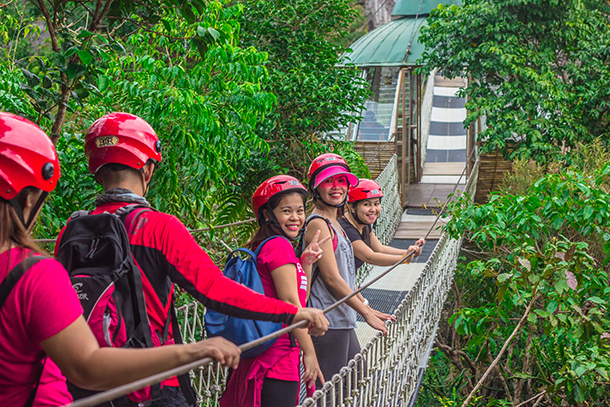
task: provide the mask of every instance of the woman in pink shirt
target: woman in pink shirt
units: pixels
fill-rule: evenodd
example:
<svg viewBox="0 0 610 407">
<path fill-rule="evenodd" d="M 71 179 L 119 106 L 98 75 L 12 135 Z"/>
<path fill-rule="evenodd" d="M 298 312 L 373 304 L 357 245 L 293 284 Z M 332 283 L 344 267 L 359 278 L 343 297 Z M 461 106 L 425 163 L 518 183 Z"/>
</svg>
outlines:
<svg viewBox="0 0 610 407">
<path fill-rule="evenodd" d="M 60 264 L 37 247 L 30 237 L 30 233 L 46 197 L 55 187 L 60 175 L 58 156 L 49 138 L 38 126 L 19 116 L 0 112 L 0 406 L 58 406 L 70 403 L 72 399 L 66 387 L 65 377 L 80 387 L 95 390 L 102 390 L 115 387 L 209 356 L 228 366 L 237 366 L 240 351 L 236 346 L 221 338 L 215 338 L 190 345 L 176 345 L 145 349 L 99 348 L 98 343 L 82 315 L 82 308 L 65 270 Z"/>
<path fill-rule="evenodd" d="M 257 269 L 260 275 L 266 295 L 305 308 L 309 292 L 312 264 L 322 256 L 319 246 L 331 237 L 318 242 L 317 235 L 298 260 L 290 243 L 298 238 L 305 221 L 305 201 L 308 194 L 306 188 L 295 178 L 284 174 L 269 179 L 259 186 L 252 198 L 253 210 L 260 226 L 246 246 L 253 251 L 267 238 L 277 236 L 264 244 L 257 258 Z M 324 382 L 311 338 L 305 329 L 294 330 L 294 337 L 288 334 L 279 337 L 271 347 L 257 357 L 241 360 L 239 366 L 232 374 L 220 404 L 223 407 L 291 407 L 297 405 L 300 379 L 299 362 L 300 349 L 303 351 L 305 372 L 303 378 L 309 390 L 313 389 L 316 379 Z"/>
</svg>

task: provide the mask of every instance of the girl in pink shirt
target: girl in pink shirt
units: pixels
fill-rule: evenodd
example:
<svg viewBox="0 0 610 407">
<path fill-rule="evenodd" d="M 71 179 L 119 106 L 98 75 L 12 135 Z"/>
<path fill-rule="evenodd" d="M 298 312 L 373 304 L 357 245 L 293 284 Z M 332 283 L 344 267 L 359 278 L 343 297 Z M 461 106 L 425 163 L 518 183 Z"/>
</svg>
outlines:
<svg viewBox="0 0 610 407">
<path fill-rule="evenodd" d="M 331 237 L 319 242 L 316 235 L 299 260 L 296 256 L 290 241 L 297 239 L 305 220 L 305 202 L 307 191 L 296 178 L 284 175 L 269 178 L 257 189 L 252 199 L 253 209 L 260 226 L 253 237 L 245 246 L 253 251 L 266 239 L 272 236 L 278 236 L 268 241 L 262 248 L 257 259 L 257 269 L 260 275 L 266 295 L 305 308 L 309 291 L 312 264 L 323 255 L 319 247 Z M 309 390 L 313 388 L 316 379 L 324 382 L 312 341 L 305 328 L 293 331 L 294 338 L 289 333 L 279 337 L 271 347 L 257 357 L 242 360 L 237 368 L 232 374 L 220 404 L 223 407 L 291 407 L 297 404 L 300 378 L 299 363 L 300 350 L 303 350 L 305 372 L 303 378 Z"/>
<path fill-rule="evenodd" d="M 101 348 L 82 315 L 82 308 L 66 272 L 61 265 L 38 248 L 29 236 L 47 194 L 53 190 L 60 176 L 59 161 L 54 147 L 49 138 L 38 126 L 19 116 L 0 112 L 0 406 L 58 406 L 68 404 L 72 399 L 67 390 L 64 376 L 78 386 L 93 390 L 102 390 L 115 387 L 209 356 L 218 359 L 223 365 L 237 366 L 240 351 L 235 345 L 219 337 L 189 345 L 176 345 L 145 349 L 129 349 Z"/>
</svg>

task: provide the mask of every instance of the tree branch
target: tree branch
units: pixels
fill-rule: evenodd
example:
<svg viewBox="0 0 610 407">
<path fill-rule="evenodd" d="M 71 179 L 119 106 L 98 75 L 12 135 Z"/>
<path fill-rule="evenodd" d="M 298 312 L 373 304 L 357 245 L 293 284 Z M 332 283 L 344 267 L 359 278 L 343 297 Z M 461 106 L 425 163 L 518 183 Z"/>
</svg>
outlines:
<svg viewBox="0 0 610 407">
<path fill-rule="evenodd" d="M 546 390 L 525 401 L 513 407 L 522 407 L 527 404 L 535 400 L 536 400 L 536 404 L 535 402 L 534 406 L 538 404 L 538 403 L 546 393 Z"/>
<path fill-rule="evenodd" d="M 538 290 L 534 288 L 534 293 L 532 298 L 521 319 L 509 337 L 506 341 L 498 354 L 492 363 L 488 368 L 474 388 L 468 396 L 462 405 L 462 407 L 466 407 L 470 402 L 476 393 L 480 388 L 487 377 L 497 364 L 509 345 L 520 330 L 531 310 L 538 296 L 536 292 Z"/>
<path fill-rule="evenodd" d="M 118 17 L 107 17 L 110 19 L 119 19 L 121 20 L 130 22 L 137 26 L 138 28 L 150 33 L 151 33 L 164 37 L 178 41 L 190 40 L 193 38 L 191 37 L 177 37 L 166 34 L 161 33 L 152 29 L 148 28 L 139 22 L 130 18 Z"/>
<path fill-rule="evenodd" d="M 30 0 L 35 7 L 39 9 L 39 11 L 43 14 L 49 33 L 51 41 L 52 48 L 54 52 L 59 52 L 59 46 L 57 40 L 55 29 L 49 12 L 45 5 L 43 0 L 39 0 L 35 1 L 34 0 Z"/>
</svg>

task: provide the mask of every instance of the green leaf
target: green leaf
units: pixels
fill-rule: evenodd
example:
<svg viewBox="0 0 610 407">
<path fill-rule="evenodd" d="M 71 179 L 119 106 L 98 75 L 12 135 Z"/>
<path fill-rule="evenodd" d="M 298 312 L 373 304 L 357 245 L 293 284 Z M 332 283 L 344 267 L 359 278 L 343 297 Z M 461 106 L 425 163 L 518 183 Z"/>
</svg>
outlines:
<svg viewBox="0 0 610 407">
<path fill-rule="evenodd" d="M 32 88 L 36 86 L 40 83 L 40 78 L 35 74 L 21 67 L 21 71 L 25 77 L 28 84 Z"/>
<path fill-rule="evenodd" d="M 82 65 L 78 64 L 69 64 L 67 68 L 65 74 L 71 79 L 75 79 L 81 76 L 86 72 L 86 68 Z"/>
<path fill-rule="evenodd" d="M 92 64 L 91 63 L 93 59 L 92 56 L 90 52 L 86 50 L 79 50 L 78 53 L 78 55 L 81 61 L 86 65 Z"/>
<path fill-rule="evenodd" d="M 97 86 L 100 91 L 100 92 L 104 92 L 109 86 L 111 82 L 110 78 L 108 76 L 104 75 L 100 75 L 98 78 L 97 82 Z"/>
<path fill-rule="evenodd" d="M 584 209 L 583 213 L 584 217 L 585 220 L 589 219 L 593 214 L 593 208 L 590 206 L 586 206 Z"/>
<path fill-rule="evenodd" d="M 211 27 L 206 30 L 209 32 L 214 39 L 215 40 L 217 41 L 220 37 L 220 33 L 215 29 Z"/>
</svg>

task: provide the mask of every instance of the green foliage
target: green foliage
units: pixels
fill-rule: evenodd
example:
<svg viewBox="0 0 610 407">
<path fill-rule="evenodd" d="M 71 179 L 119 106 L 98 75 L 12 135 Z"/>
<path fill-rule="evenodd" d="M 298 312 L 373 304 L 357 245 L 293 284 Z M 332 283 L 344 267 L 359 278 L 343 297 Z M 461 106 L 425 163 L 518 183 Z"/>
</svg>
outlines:
<svg viewBox="0 0 610 407">
<path fill-rule="evenodd" d="M 301 179 L 305 179 L 307 167 L 316 155 L 339 148 L 343 151 L 350 150 L 351 144 L 337 145 L 338 141 L 333 138 L 331 134 L 356 119 L 350 113 L 360 110 L 369 92 L 356 67 L 336 67 L 345 48 L 337 43 L 348 34 L 347 28 L 356 15 L 350 0 L 298 0 L 294 1 L 278 0 L 249 0 L 244 2 L 244 14 L 242 18 L 242 46 L 253 46 L 269 55 L 269 79 L 262 88 L 278 96 L 277 105 L 272 115 L 258 126 L 258 132 L 270 145 L 271 158 L 278 164 L 288 168 L 289 172 Z"/>
<path fill-rule="evenodd" d="M 472 205 L 464 197 L 452 204 L 450 211 L 452 218 L 445 229 L 453 237 L 466 236 L 473 247 L 467 251 L 476 258 L 458 266 L 456 281 L 466 282 L 448 322 L 448 328 L 461 355 L 447 346 L 440 348 L 459 372 L 466 366 L 467 381 L 463 390 L 469 391 L 522 319 L 524 324 L 500 361 L 499 366 L 486 381 L 486 403 L 493 399 L 520 402 L 545 391 L 547 401 L 554 403 L 602 405 L 610 394 L 609 365 L 610 313 L 607 306 L 610 295 L 607 264 L 610 260 L 610 195 L 606 192 L 610 165 L 605 165 L 593 174 L 570 168 L 540 178 L 526 191 L 519 195 L 495 193 L 485 205 Z M 520 171 L 530 171 L 526 165 Z M 525 311 L 532 304 L 531 312 Z"/>
<path fill-rule="evenodd" d="M 10 9 L 0 8 L 0 35 L 8 45 L 0 47 L 5 57 L 0 60 L 0 109 L 14 112 L 32 119 L 50 134 L 56 143 L 62 167 L 62 178 L 44 209 L 35 233 L 42 238 L 54 237 L 72 211 L 92 207 L 94 198 L 101 190 L 88 172 L 83 149 L 84 133 L 94 120 L 111 111 L 125 111 L 141 116 L 155 128 L 163 143 L 163 162 L 155 175 L 148 197 L 156 208 L 177 215 L 193 229 L 251 218 L 249 197 L 262 180 L 293 167 L 305 172 L 311 156 L 331 149 L 343 154 L 359 176 L 370 175 L 362 160 L 349 143 L 326 137 L 325 133 L 348 120 L 342 109 L 351 109 L 351 102 L 339 101 L 345 96 L 358 104 L 364 92 L 349 81 L 357 72 L 350 68 L 335 71 L 334 65 L 342 49 L 327 39 L 343 36 L 342 25 L 354 15 L 347 3 L 319 3 L 320 9 L 314 13 L 310 3 L 298 3 L 293 13 L 312 12 L 292 38 L 286 30 L 280 32 L 294 49 L 292 53 L 280 55 L 276 44 L 273 55 L 250 46 L 240 46 L 240 19 L 245 5 L 224 0 L 204 2 L 172 1 L 146 4 L 115 0 L 105 13 L 102 2 L 87 5 L 82 2 L 37 2 L 34 6 L 16 2 Z M 254 227 L 253 222 L 227 230 L 199 232 L 196 237 L 218 261 L 224 257 L 228 245 L 239 246 L 248 238 Z M 305 107 L 292 119 L 293 133 L 276 132 L 269 138 L 262 129 L 274 129 L 281 114 L 276 108 L 277 92 L 285 101 L 284 89 L 291 89 Z M 285 83 L 283 89 L 270 85 L 280 75 L 310 83 L 306 86 Z M 285 73 L 266 60 L 268 55 L 284 64 Z M 47 22 L 45 10 L 58 13 Z M 309 67 L 305 75 L 298 72 L 304 67 Z M 291 24 L 301 18 L 293 14 Z M 321 95 L 325 95 L 324 104 L 318 103 Z M 307 58 L 299 55 L 309 49 Z"/>
<path fill-rule="evenodd" d="M 548 0 L 519 1 L 509 0 L 465 0 L 462 6 L 440 6 L 432 12 L 420 39 L 427 46 L 422 59 L 424 63 L 423 72 L 438 66 L 446 76 L 452 77 L 465 74 L 471 78 L 464 94 L 468 95 L 466 125 L 481 117 L 485 118 L 488 128 L 478 136 L 483 143 L 483 151 L 499 150 L 509 157 L 531 158 L 541 164 L 557 159 L 578 142 L 587 143 L 599 138 L 608 143 L 608 124 L 610 101 L 610 71 L 608 47 L 610 43 L 610 27 L 608 23 L 608 7 L 605 2 L 570 0 L 566 1 Z"/>
</svg>

